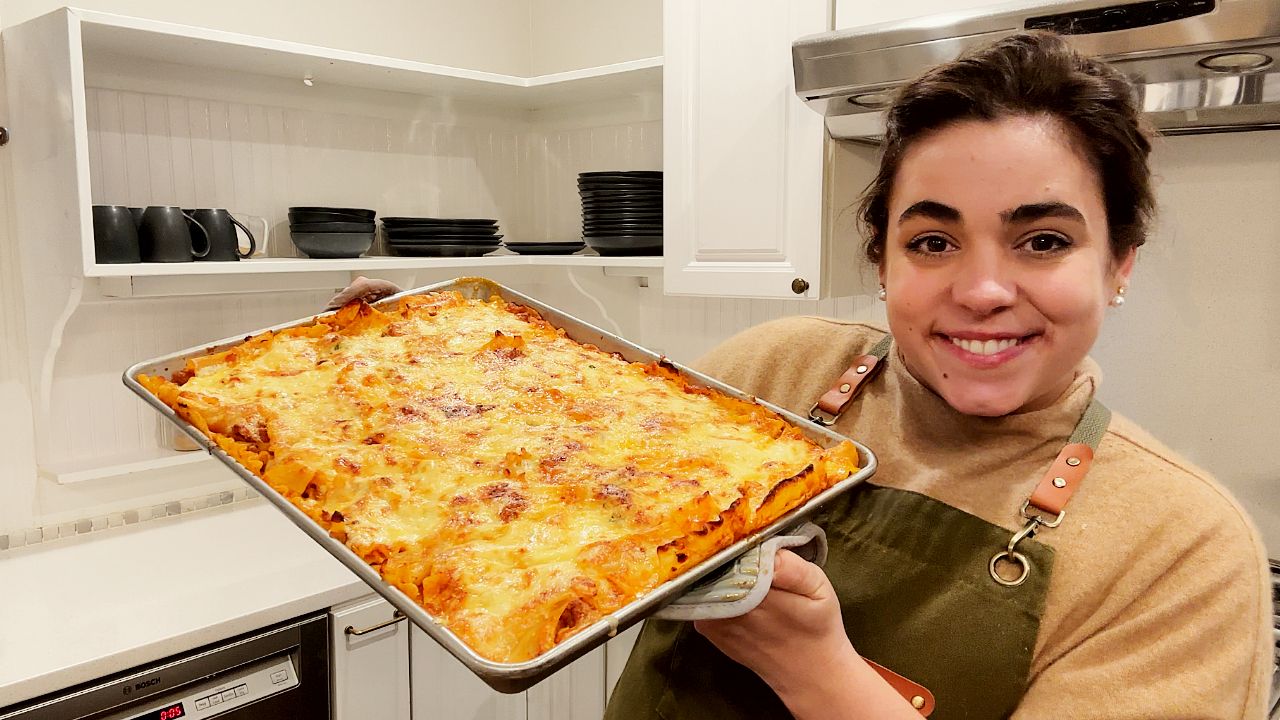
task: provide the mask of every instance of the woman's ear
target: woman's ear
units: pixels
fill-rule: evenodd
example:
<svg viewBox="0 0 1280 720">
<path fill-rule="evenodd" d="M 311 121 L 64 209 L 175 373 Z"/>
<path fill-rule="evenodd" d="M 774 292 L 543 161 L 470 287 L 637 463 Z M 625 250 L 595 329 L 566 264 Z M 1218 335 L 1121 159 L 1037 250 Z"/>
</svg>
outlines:
<svg viewBox="0 0 1280 720">
<path fill-rule="evenodd" d="M 1129 283 L 1136 259 L 1137 251 L 1137 247 L 1131 247 L 1123 258 L 1116 264 L 1114 272 L 1114 279 L 1116 287 L 1127 287 Z"/>
</svg>

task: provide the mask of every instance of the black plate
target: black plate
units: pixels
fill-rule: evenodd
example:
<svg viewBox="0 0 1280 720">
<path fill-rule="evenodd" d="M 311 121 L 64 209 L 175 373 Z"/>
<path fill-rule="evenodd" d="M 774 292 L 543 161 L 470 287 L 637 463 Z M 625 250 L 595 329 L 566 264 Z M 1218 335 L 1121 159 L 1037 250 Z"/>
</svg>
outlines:
<svg viewBox="0 0 1280 720">
<path fill-rule="evenodd" d="M 372 221 L 376 215 L 376 210 L 359 208 L 331 207 L 313 206 L 297 206 L 288 208 L 289 213 L 309 213 L 313 212 L 326 213 L 332 213 L 358 216 Z"/>
<path fill-rule="evenodd" d="M 612 212 L 604 211 L 589 210 L 583 213 L 583 219 L 589 221 L 647 222 L 661 222 L 663 218 L 663 211 Z"/>
<path fill-rule="evenodd" d="M 485 255 L 496 250 L 497 246 L 487 245 L 440 244 L 413 244 L 409 245 L 392 245 L 391 249 L 396 255 L 407 256 L 467 257 L 476 257 Z"/>
<path fill-rule="evenodd" d="M 432 237 L 446 235 L 485 237 L 493 237 L 497 231 L 497 226 L 434 226 L 394 227 L 384 226 L 384 234 L 388 237 Z"/>
<path fill-rule="evenodd" d="M 609 248 L 598 246 L 592 246 L 593 250 L 601 256 L 659 256 L 663 254 L 663 250 L 661 246 L 651 246 L 629 247 Z"/>
<path fill-rule="evenodd" d="M 532 255 L 568 255 L 584 249 L 586 245 L 581 242 L 576 243 L 522 243 L 506 244 L 507 248 L 519 254 Z"/>
<path fill-rule="evenodd" d="M 397 237 L 387 237 L 387 243 L 391 245 L 452 244 L 482 245 L 495 246 L 500 244 L 501 235 L 482 237 L 476 236 L 443 235 L 439 236 L 401 238 Z"/>
<path fill-rule="evenodd" d="M 621 212 L 640 212 L 661 213 L 664 208 L 661 197 L 652 199 L 583 199 L 581 202 L 584 212 L 592 213 Z"/>
<path fill-rule="evenodd" d="M 586 244 L 594 248 L 617 249 L 631 247 L 662 247 L 662 236 L 658 235 L 584 235 L 584 240 Z"/>
<path fill-rule="evenodd" d="M 598 226 L 583 226 L 583 236 L 604 237 L 625 236 L 629 235 L 646 236 L 663 235 L 663 228 L 659 226 L 653 226 L 649 227 L 629 225 L 629 226 L 606 227 Z"/>
<path fill-rule="evenodd" d="M 653 190 L 596 190 L 579 190 L 580 197 L 586 199 L 614 199 L 661 200 L 663 193 L 661 189 Z"/>
<path fill-rule="evenodd" d="M 602 171 L 582 172 L 578 174 L 578 178 L 604 178 L 608 177 L 631 178 L 662 178 L 664 171 L 640 170 L 634 171 Z"/>
<path fill-rule="evenodd" d="M 580 190 L 634 191 L 660 191 L 664 188 L 662 182 L 603 181 L 597 180 L 578 180 L 578 186 Z"/>
<path fill-rule="evenodd" d="M 371 232 L 375 231 L 375 222 L 325 222 L 303 223 L 290 223 L 290 232 L 311 233 L 318 233 L 351 232 L 356 233 Z"/>
<path fill-rule="evenodd" d="M 452 219 L 446 218 L 384 217 L 382 221 L 384 225 L 401 226 L 427 226 L 452 225 L 463 226 L 496 225 L 498 221 L 494 219 L 472 218 L 456 218 Z"/>
</svg>

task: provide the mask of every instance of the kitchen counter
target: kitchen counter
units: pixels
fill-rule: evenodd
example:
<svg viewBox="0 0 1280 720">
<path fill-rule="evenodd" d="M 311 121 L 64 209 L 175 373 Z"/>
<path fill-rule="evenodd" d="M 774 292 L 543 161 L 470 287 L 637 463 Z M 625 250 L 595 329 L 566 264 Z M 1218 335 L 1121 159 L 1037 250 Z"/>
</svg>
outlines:
<svg viewBox="0 0 1280 720">
<path fill-rule="evenodd" d="M 0 553 L 0 708 L 8 705 L 368 594 L 369 588 L 262 499 L 221 508 L 181 515 L 77 538 Z"/>
</svg>

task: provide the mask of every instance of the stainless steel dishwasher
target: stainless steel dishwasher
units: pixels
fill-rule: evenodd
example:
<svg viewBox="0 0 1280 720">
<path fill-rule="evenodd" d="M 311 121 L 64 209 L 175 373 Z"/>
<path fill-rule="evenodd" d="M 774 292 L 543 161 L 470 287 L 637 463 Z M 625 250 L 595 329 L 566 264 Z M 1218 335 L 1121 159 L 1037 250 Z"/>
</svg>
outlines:
<svg viewBox="0 0 1280 720">
<path fill-rule="evenodd" d="M 277 720 L 281 719 L 322 720 L 330 719 L 329 640 L 327 615 L 314 615 L 290 621 L 5 708 L 0 708 L 0 720 L 175 720 L 179 718 L 217 718 L 221 720 Z"/>
</svg>

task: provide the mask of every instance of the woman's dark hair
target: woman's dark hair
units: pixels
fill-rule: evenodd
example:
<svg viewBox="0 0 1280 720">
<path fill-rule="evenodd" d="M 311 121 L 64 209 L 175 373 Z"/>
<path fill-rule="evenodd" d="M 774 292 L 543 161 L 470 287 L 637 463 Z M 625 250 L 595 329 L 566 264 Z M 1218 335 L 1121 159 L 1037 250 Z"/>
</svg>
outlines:
<svg viewBox="0 0 1280 720">
<path fill-rule="evenodd" d="M 951 123 L 968 120 L 992 120 L 1013 116 L 1051 116 L 1064 124 L 1101 179 L 1112 253 L 1118 259 L 1145 242 L 1147 226 L 1155 208 L 1147 159 L 1151 148 L 1148 131 L 1141 118 L 1131 83 L 1119 72 L 1106 64 L 1078 53 L 1059 36 L 1044 31 L 1013 35 L 930 70 L 901 89 L 888 111 L 879 172 L 860 198 L 859 219 L 866 235 L 865 254 L 875 265 L 881 263 L 887 231 L 889 194 L 902 158 L 913 142 Z"/>
</svg>

